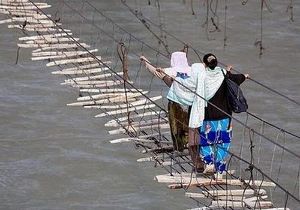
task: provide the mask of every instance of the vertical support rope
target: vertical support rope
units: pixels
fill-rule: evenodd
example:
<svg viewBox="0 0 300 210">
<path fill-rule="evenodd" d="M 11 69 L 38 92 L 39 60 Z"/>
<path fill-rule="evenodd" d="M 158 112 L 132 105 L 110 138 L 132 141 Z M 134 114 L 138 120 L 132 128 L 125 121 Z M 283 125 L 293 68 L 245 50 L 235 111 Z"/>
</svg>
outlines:
<svg viewBox="0 0 300 210">
<path fill-rule="evenodd" d="M 194 7 L 193 2 L 193 0 L 191 0 L 190 4 L 191 6 L 192 15 L 195 15 Z"/>
<path fill-rule="evenodd" d="M 128 71 L 128 59 L 127 54 L 128 56 L 128 51 L 126 48 L 124 43 L 122 42 L 120 42 L 117 46 L 117 51 L 120 61 L 121 59 L 123 74 L 123 84 L 125 96 L 126 105 L 127 109 L 127 114 L 128 130 L 130 126 L 135 132 L 136 132 L 134 128 L 131 123 L 130 116 L 129 108 L 128 97 L 126 84 L 129 80 Z"/>
<path fill-rule="evenodd" d="M 290 2 L 287 8 L 286 12 L 290 11 L 290 21 L 293 22 L 294 22 L 293 6 L 293 0 L 290 0 Z"/>
<path fill-rule="evenodd" d="M 259 56 L 261 57 L 263 54 L 263 49 L 264 51 L 263 44 L 263 14 L 264 0 L 261 0 L 260 15 L 260 35 L 259 48 L 260 52 L 259 50 Z"/>
<path fill-rule="evenodd" d="M 223 40 L 224 44 L 223 43 L 224 50 L 227 45 L 227 16 L 228 4 L 227 0 L 225 0 L 224 15 L 224 38 Z"/>
<path fill-rule="evenodd" d="M 124 80 L 124 85 L 125 83 L 125 78 Z M 123 62 L 122 61 L 122 63 L 123 63 Z M 125 87 L 124 86 L 124 88 L 125 88 Z"/>
<path fill-rule="evenodd" d="M 15 64 L 18 64 L 19 57 L 20 51 L 20 47 L 18 47 L 16 55 L 16 59 Z"/>
</svg>

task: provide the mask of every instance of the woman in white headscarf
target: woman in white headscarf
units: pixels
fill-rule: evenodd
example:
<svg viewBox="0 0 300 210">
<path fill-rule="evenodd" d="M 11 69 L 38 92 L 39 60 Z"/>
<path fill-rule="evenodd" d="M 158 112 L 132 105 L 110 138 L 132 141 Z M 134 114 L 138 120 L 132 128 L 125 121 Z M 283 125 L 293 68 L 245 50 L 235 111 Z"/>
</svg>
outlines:
<svg viewBox="0 0 300 210">
<path fill-rule="evenodd" d="M 168 107 L 169 120 L 174 148 L 175 150 L 182 151 L 187 147 L 188 139 L 188 111 L 190 104 L 191 106 L 193 102 L 181 101 L 176 98 L 172 97 L 173 87 L 175 83 L 172 84 L 174 78 L 179 79 L 185 80 L 191 77 L 191 67 L 189 66 L 185 52 L 174 52 L 171 56 L 171 67 L 167 68 L 156 68 L 142 55 L 140 59 L 145 62 L 144 63 L 147 69 L 156 76 L 164 81 L 170 88 L 168 95 L 169 102 Z M 190 145 L 188 148 L 193 162 L 196 170 L 201 173 L 204 169 L 204 165 L 199 156 L 198 152 L 197 145 Z"/>
</svg>

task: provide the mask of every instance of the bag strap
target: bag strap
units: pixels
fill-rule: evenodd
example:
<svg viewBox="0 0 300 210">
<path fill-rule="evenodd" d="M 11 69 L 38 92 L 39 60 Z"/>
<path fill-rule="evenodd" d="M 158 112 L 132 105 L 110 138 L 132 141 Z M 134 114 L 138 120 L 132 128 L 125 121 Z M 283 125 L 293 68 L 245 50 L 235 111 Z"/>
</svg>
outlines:
<svg viewBox="0 0 300 210">
<path fill-rule="evenodd" d="M 223 75 L 226 80 L 227 76 L 226 78 L 227 73 L 226 76 L 222 68 L 221 70 Z"/>
</svg>

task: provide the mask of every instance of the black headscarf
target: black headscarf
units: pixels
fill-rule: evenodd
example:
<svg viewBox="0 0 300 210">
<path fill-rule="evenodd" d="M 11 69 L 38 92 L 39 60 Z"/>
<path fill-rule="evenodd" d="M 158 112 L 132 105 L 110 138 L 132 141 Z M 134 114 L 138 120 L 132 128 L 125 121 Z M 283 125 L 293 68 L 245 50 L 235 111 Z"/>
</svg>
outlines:
<svg viewBox="0 0 300 210">
<path fill-rule="evenodd" d="M 211 69 L 214 70 L 218 63 L 216 56 L 211 53 L 207 53 L 209 54 L 204 55 L 203 60 L 204 64 Z"/>
</svg>

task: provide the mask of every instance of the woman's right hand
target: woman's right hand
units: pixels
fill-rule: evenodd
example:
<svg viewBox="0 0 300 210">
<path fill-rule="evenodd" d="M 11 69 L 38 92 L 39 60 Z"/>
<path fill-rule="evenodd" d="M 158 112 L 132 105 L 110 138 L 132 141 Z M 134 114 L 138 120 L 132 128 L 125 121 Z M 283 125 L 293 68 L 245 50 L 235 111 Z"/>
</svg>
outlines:
<svg viewBox="0 0 300 210">
<path fill-rule="evenodd" d="M 150 63 L 148 59 L 144 56 L 140 56 L 140 60 L 143 62 L 145 63 L 143 64 Z"/>
</svg>

